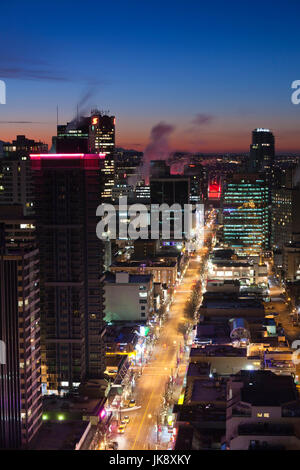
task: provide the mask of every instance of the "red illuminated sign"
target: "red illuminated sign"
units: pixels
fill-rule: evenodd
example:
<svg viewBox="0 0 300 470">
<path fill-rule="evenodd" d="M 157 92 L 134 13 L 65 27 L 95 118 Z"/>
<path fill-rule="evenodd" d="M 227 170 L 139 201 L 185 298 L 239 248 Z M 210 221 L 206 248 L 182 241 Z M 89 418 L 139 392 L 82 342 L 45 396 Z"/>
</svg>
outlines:
<svg viewBox="0 0 300 470">
<path fill-rule="evenodd" d="M 98 124 L 98 117 L 93 117 L 92 120 L 92 124 L 94 125 Z"/>
<path fill-rule="evenodd" d="M 221 184 L 215 180 L 209 183 L 208 194 L 209 199 L 220 199 L 221 197 Z"/>
</svg>

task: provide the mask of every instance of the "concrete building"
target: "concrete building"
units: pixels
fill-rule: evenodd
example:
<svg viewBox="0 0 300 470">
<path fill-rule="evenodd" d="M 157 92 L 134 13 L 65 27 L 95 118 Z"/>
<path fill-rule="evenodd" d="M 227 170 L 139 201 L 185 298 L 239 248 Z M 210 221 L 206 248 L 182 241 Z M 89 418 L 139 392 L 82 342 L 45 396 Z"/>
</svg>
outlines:
<svg viewBox="0 0 300 470">
<path fill-rule="evenodd" d="M 238 374 L 231 377 L 227 385 L 226 445 L 227 450 L 257 450 L 261 449 L 299 450 L 300 446 L 299 432 L 300 426 L 300 404 L 293 376 L 280 376 L 268 371 L 242 371 Z"/>
<path fill-rule="evenodd" d="M 208 275 L 210 279 L 223 280 L 228 280 L 232 281 L 237 280 L 248 280 L 248 282 L 253 283 L 255 278 L 255 273 L 253 264 L 249 263 L 250 262 L 239 260 L 217 260 L 213 261 L 209 261 L 208 268 Z"/>
<path fill-rule="evenodd" d="M 105 321 L 109 322 L 120 321 L 146 321 L 153 310 L 153 294 L 152 279 L 151 275 L 143 274 L 130 274 L 127 272 L 116 272 L 115 274 L 111 273 L 106 274 L 104 282 L 104 289 Z"/>
<path fill-rule="evenodd" d="M 207 293 L 204 294 L 202 303 L 199 309 L 199 314 L 208 317 L 239 317 L 247 319 L 253 317 L 264 317 L 264 307 L 262 301 L 255 298 L 239 297 L 232 294 L 227 295 L 222 293 Z"/>
<path fill-rule="evenodd" d="M 177 259 L 168 259 L 160 258 L 153 261 L 149 259 L 143 260 L 136 260 L 120 262 L 116 262 L 111 265 L 110 270 L 112 273 L 121 272 L 127 272 L 130 274 L 147 274 L 152 276 L 153 282 L 165 284 L 170 288 L 174 288 L 177 280 Z"/>
<path fill-rule="evenodd" d="M 35 184 L 36 215 L 41 264 L 41 329 L 43 380 L 43 389 L 45 393 L 58 393 L 79 385 L 81 381 L 87 378 L 100 378 L 105 368 L 105 347 L 103 339 L 105 328 L 103 317 L 103 242 L 96 237 L 95 228 L 97 224 L 96 209 L 99 203 L 99 196 L 101 192 L 100 156 L 88 154 L 46 154 L 44 155 L 31 155 Z"/>
<path fill-rule="evenodd" d="M 30 215 L 34 213 L 34 189 L 31 166 L 29 155 L 31 153 L 42 153 L 48 151 L 48 146 L 43 143 L 28 139 L 23 135 L 18 135 L 16 139 L 11 143 L 3 145 L 3 155 L 0 159 L 0 205 L 15 204 L 22 204 L 25 215 Z"/>
<path fill-rule="evenodd" d="M 300 278 L 300 241 L 296 241 L 289 244 L 283 246 L 283 267 L 285 280 L 290 281 L 294 281 Z"/>
<path fill-rule="evenodd" d="M 208 279 L 206 285 L 206 291 L 209 292 L 223 292 L 239 294 L 240 290 L 240 284 L 239 280 L 216 279 Z"/>
<path fill-rule="evenodd" d="M 295 188 L 278 188 L 272 190 L 272 246 L 279 249 L 282 249 L 284 245 L 292 242 L 293 233 L 300 233 L 300 187 Z"/>
<path fill-rule="evenodd" d="M 0 337 L 6 347 L 4 364 L 0 363 L 0 448 L 27 448 L 36 435 L 41 425 L 42 407 L 41 376 L 40 325 L 39 259 L 39 254 L 36 244 L 34 229 L 25 229 L 26 225 L 33 226 L 32 222 L 15 214 L 0 216 Z M 19 206 L 20 212 L 23 206 Z"/>
<path fill-rule="evenodd" d="M 210 364 L 211 373 L 223 376 L 228 376 L 236 373 L 242 369 L 260 369 L 260 361 L 258 357 L 247 358 L 247 348 L 237 348 L 230 345 L 205 345 L 200 348 L 192 348 L 190 352 L 190 363 L 195 362 L 205 362 Z"/>
</svg>

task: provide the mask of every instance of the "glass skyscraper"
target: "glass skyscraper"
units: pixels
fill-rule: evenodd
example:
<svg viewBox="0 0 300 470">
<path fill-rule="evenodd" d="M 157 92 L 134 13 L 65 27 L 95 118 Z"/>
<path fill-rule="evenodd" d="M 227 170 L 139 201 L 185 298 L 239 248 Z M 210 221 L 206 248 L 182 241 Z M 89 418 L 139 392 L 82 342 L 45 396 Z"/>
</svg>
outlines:
<svg viewBox="0 0 300 470">
<path fill-rule="evenodd" d="M 256 174 L 246 174 L 248 175 L 235 174 L 227 184 L 224 194 L 224 200 L 223 217 L 224 225 L 223 230 L 225 243 L 231 246 L 238 251 L 242 251 L 252 254 L 258 254 L 269 247 L 269 219 L 268 196 L 268 187 L 264 179 Z"/>
</svg>

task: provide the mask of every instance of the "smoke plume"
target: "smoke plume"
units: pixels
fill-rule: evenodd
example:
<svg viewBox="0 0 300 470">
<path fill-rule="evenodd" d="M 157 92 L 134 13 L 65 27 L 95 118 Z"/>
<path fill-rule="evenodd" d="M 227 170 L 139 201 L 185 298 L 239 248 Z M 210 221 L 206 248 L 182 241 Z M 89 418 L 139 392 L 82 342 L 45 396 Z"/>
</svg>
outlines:
<svg viewBox="0 0 300 470">
<path fill-rule="evenodd" d="M 150 162 L 153 160 L 161 160 L 168 161 L 171 155 L 171 151 L 169 141 L 170 136 L 175 129 L 174 125 L 167 124 L 163 122 L 160 122 L 151 129 L 150 137 L 150 141 L 146 148 L 144 152 L 142 165 L 140 171 L 142 177 L 148 185 L 149 184 L 150 168 Z"/>
</svg>

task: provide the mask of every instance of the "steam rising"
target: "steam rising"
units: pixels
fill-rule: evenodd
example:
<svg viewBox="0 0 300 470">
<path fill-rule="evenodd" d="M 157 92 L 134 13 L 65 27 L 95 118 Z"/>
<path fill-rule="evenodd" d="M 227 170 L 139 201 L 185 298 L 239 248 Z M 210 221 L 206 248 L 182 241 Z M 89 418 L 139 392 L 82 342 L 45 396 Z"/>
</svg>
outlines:
<svg viewBox="0 0 300 470">
<path fill-rule="evenodd" d="M 163 122 L 160 122 L 151 129 L 150 137 L 150 141 L 145 150 L 143 157 L 143 161 L 138 171 L 138 176 L 134 178 L 129 178 L 129 184 L 136 184 L 137 180 L 144 179 L 146 184 L 149 184 L 150 168 L 150 162 L 153 160 L 161 160 L 168 161 L 172 153 L 170 148 L 169 141 L 170 136 L 175 129 L 174 125 L 167 124 Z"/>
</svg>

